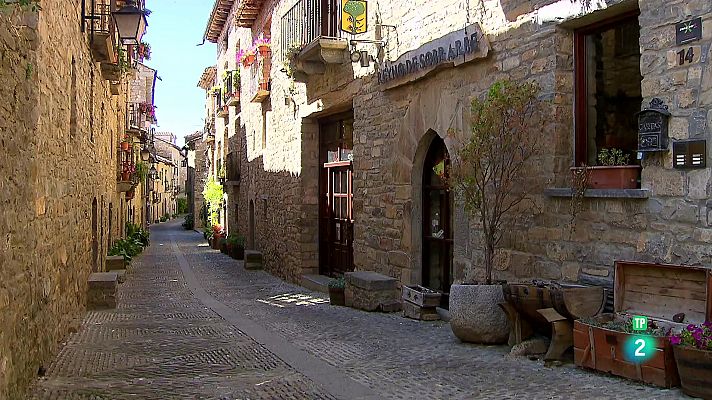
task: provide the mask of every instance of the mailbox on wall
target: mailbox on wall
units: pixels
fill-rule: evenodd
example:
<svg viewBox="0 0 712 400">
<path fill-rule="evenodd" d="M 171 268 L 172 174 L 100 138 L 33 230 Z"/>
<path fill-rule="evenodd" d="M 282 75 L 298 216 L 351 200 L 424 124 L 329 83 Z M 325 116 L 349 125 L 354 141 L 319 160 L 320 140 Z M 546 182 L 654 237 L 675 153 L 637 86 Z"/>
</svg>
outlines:
<svg viewBox="0 0 712 400">
<path fill-rule="evenodd" d="M 668 106 L 664 104 L 662 100 L 658 98 L 653 98 L 650 103 L 650 106 L 638 113 L 638 124 L 639 130 L 638 151 L 643 152 L 666 151 L 668 147 L 668 122 L 671 114 L 668 110 Z"/>
</svg>

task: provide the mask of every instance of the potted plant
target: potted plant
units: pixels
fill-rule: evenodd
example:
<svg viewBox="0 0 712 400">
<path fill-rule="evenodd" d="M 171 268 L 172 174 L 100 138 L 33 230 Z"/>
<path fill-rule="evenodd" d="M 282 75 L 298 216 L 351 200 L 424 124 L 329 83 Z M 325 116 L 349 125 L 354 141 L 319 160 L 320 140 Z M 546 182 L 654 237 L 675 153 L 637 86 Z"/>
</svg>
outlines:
<svg viewBox="0 0 712 400">
<path fill-rule="evenodd" d="M 205 239 L 207 240 L 209 244 L 212 242 L 213 229 L 209 226 L 204 226 L 203 231 L 204 240 Z"/>
<path fill-rule="evenodd" d="M 220 250 L 220 241 L 224 236 L 223 232 L 223 228 L 219 225 L 217 224 L 212 226 L 212 238 L 211 247 L 216 250 Z"/>
<path fill-rule="evenodd" d="M 220 237 L 218 245 L 219 245 L 219 249 L 221 253 L 226 254 L 228 254 L 227 247 L 227 241 L 225 237 Z"/>
<path fill-rule="evenodd" d="M 268 38 L 259 38 L 255 43 L 255 45 L 261 57 L 266 57 L 270 54 L 271 50 L 271 46 L 270 39 Z"/>
<path fill-rule="evenodd" d="M 630 165 L 630 154 L 626 154 L 623 150 L 615 148 L 605 148 L 600 150 L 597 156 L 598 166 L 593 166 L 571 167 L 572 174 L 574 174 L 582 169 L 588 170 L 587 188 L 596 189 L 634 189 L 638 188 L 638 179 L 640 175 L 640 165 Z"/>
<path fill-rule="evenodd" d="M 246 67 L 250 67 L 254 62 L 256 57 L 254 48 L 250 48 L 246 50 L 245 51 L 243 55 L 243 65 Z"/>
<path fill-rule="evenodd" d="M 145 42 L 141 42 L 137 47 L 137 54 L 141 59 L 150 60 L 151 50 L 151 48 L 149 44 Z"/>
<path fill-rule="evenodd" d="M 269 91 L 270 82 L 268 79 L 264 79 L 260 81 L 260 90 L 265 91 Z"/>
<path fill-rule="evenodd" d="M 128 200 L 132 200 L 135 196 L 135 189 L 133 188 L 129 190 L 125 193 L 125 199 Z"/>
<path fill-rule="evenodd" d="M 442 173 L 451 180 L 451 187 L 458 191 L 471 218 L 479 223 L 484 243 L 483 250 L 484 282 L 452 285 L 449 297 L 450 324 L 455 335 L 462 341 L 480 343 L 503 343 L 507 341 L 509 330 L 509 322 L 497 303 L 504 302 L 502 283 L 493 281 L 493 270 L 495 254 L 506 226 L 514 222 L 518 215 L 514 210 L 522 211 L 536 182 L 530 179 L 535 168 L 531 167 L 532 158 L 539 154 L 541 131 L 539 125 L 541 118 L 538 85 L 531 83 L 516 83 L 508 81 L 498 81 L 489 90 L 484 99 L 472 99 L 471 133 L 467 135 L 452 164 L 451 172 L 445 163 Z"/>
<path fill-rule="evenodd" d="M 120 144 L 120 147 L 122 151 L 129 151 L 131 148 L 131 143 L 130 143 L 128 138 L 126 137 L 125 136 Z"/>
<path fill-rule="evenodd" d="M 683 392 L 689 396 L 707 399 L 712 399 L 712 354 L 712 320 L 698 325 L 690 324 L 678 334 L 670 335 L 670 341 L 673 346 L 674 357 L 676 362 Z"/>
<path fill-rule="evenodd" d="M 231 257 L 238 260 L 244 260 L 245 243 L 246 241 L 244 236 L 232 234 L 227 237 L 228 252 Z"/>
<path fill-rule="evenodd" d="M 330 304 L 338 306 L 345 306 L 345 281 L 343 277 L 338 277 L 330 281 L 328 285 L 329 291 Z"/>
</svg>

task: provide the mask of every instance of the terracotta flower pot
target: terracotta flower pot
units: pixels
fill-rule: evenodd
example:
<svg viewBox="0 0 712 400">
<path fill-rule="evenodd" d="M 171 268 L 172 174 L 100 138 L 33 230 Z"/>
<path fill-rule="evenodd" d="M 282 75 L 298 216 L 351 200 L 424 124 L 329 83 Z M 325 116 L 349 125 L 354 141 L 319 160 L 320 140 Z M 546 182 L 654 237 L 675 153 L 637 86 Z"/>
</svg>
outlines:
<svg viewBox="0 0 712 400">
<path fill-rule="evenodd" d="M 264 90 L 265 91 L 269 90 L 269 81 L 261 81 L 260 84 L 260 90 Z"/>
<path fill-rule="evenodd" d="M 636 165 L 630 165 L 628 166 L 596 166 L 588 167 L 589 173 L 587 188 L 594 189 L 634 189 L 638 188 L 638 182 L 641 167 Z M 571 168 L 571 172 L 584 168 L 582 167 Z"/>
<path fill-rule="evenodd" d="M 256 57 L 254 56 L 256 55 L 249 55 L 245 57 L 245 62 L 248 67 L 252 65 L 254 62 Z"/>
<path fill-rule="evenodd" d="M 124 141 L 120 143 L 121 149 L 121 150 L 126 151 L 128 151 L 130 148 L 130 143 L 128 141 Z"/>
<path fill-rule="evenodd" d="M 121 180 L 124 181 L 129 181 L 130 179 L 130 173 L 128 172 L 122 172 L 121 175 Z"/>
<path fill-rule="evenodd" d="M 270 46 L 265 45 L 261 45 L 257 47 L 260 54 L 260 56 L 265 57 L 269 55 L 271 51 Z"/>
<path fill-rule="evenodd" d="M 712 351 L 701 350 L 696 348 L 684 346 L 674 346 L 673 351 L 679 374 L 682 391 L 689 396 L 707 399 L 712 399 L 712 366 Z"/>
</svg>

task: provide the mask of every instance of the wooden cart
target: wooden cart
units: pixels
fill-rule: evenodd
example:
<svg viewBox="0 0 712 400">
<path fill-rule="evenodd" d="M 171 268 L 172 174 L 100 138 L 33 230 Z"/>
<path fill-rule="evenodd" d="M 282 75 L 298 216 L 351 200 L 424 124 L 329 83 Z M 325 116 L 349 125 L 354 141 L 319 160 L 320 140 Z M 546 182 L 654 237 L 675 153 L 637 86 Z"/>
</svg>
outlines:
<svg viewBox="0 0 712 400">
<path fill-rule="evenodd" d="M 635 315 L 646 316 L 658 326 L 678 330 L 691 323 L 699 323 L 712 318 L 712 281 L 710 270 L 697 267 L 625 261 L 617 261 L 615 267 L 614 304 L 615 314 L 606 314 L 596 317 L 596 324 L 614 321 L 624 321 Z M 576 365 L 597 370 L 667 388 L 680 385 L 672 347 L 667 337 L 657 337 L 654 356 L 645 362 L 635 363 L 625 359 L 624 346 L 633 334 L 607 329 L 576 320 L 574 327 L 574 355 Z M 673 322 L 675 315 L 680 322 Z"/>
</svg>

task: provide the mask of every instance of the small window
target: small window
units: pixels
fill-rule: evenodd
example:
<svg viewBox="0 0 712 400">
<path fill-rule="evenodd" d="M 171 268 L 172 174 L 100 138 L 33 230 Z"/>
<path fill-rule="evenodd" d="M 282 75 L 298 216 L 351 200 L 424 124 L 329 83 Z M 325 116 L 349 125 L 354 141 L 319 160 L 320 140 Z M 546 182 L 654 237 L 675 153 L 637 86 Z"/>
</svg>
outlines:
<svg viewBox="0 0 712 400">
<path fill-rule="evenodd" d="M 640 62 L 640 29 L 637 12 L 605 23 L 583 29 L 576 32 L 575 66 L 576 70 L 576 127 L 575 162 L 577 166 L 587 165 L 591 166 L 598 165 L 598 154 L 605 149 L 619 149 L 628 155 L 629 164 L 635 163 L 638 138 L 636 113 L 640 110 L 642 100 Z"/>
</svg>

